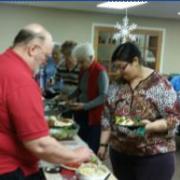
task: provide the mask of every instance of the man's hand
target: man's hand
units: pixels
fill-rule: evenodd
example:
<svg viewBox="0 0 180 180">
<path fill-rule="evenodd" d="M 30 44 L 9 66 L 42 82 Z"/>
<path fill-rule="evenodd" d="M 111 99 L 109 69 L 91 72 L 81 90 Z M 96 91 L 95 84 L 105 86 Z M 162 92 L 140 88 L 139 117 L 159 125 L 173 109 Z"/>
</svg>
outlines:
<svg viewBox="0 0 180 180">
<path fill-rule="evenodd" d="M 47 137 L 44 137 L 29 141 L 25 142 L 24 143 L 25 147 L 39 158 L 52 163 L 59 164 L 63 164 L 71 162 L 80 163 L 85 161 L 89 161 L 92 155 L 92 151 L 86 147 L 81 147 L 74 150 L 71 150 L 57 141 L 53 138 L 49 136 L 45 136 Z"/>
<path fill-rule="evenodd" d="M 87 161 L 91 161 L 90 160 L 93 155 L 93 153 L 89 148 L 85 147 L 80 147 L 74 150 L 74 151 L 77 155 L 77 162 L 80 163 Z"/>
</svg>

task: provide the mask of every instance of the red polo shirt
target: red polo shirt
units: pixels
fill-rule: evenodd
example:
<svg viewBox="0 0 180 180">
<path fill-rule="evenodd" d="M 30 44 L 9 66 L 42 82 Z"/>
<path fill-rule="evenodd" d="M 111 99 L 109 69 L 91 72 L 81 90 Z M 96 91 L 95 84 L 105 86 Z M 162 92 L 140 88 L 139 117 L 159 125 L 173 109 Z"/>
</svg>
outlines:
<svg viewBox="0 0 180 180">
<path fill-rule="evenodd" d="M 0 174 L 2 174 L 13 171 L 18 168 L 21 168 L 26 176 L 35 173 L 38 169 L 37 165 L 38 159 L 30 152 L 23 147 L 23 142 L 43 137 L 48 135 L 48 128 L 47 124 L 44 119 L 43 108 L 43 103 L 42 103 L 40 90 L 38 86 L 34 80 L 32 72 L 28 66 L 21 57 L 16 54 L 13 50 L 9 49 L 6 52 L 0 55 Z"/>
</svg>

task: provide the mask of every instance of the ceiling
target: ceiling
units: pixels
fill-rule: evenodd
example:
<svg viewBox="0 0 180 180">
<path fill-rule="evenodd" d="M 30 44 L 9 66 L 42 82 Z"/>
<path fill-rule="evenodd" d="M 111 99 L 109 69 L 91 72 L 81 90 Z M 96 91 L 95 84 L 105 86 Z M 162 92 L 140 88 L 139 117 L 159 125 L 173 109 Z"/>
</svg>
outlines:
<svg viewBox="0 0 180 180">
<path fill-rule="evenodd" d="M 154 2 L 147 2 L 149 3 L 138 7 L 135 7 L 128 9 L 128 15 L 139 16 L 147 17 L 166 18 L 180 19 L 180 16 L 177 15 L 177 12 L 180 12 L 180 1 L 161 1 L 157 2 L 158 1 Z M 72 10 L 90 12 L 104 13 L 113 14 L 125 14 L 125 10 L 102 9 L 96 7 L 96 5 L 101 2 L 93 1 L 83 1 L 80 2 L 76 1 L 72 1 L 68 2 L 63 1 L 59 2 L 55 1 L 43 2 L 37 1 L 39 2 L 20 2 L 14 1 L 16 2 L 11 2 L 11 4 L 16 5 L 30 6 L 41 7 L 50 8 L 61 9 Z M 3 3 L 7 4 L 7 1 Z M 0 3 L 1 5 L 3 2 Z"/>
</svg>

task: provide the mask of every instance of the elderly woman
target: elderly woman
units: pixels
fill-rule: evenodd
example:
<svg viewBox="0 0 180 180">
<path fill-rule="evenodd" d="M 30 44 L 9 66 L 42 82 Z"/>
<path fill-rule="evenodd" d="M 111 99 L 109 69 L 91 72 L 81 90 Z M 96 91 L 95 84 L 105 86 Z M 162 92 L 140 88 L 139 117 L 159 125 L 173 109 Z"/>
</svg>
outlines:
<svg viewBox="0 0 180 180">
<path fill-rule="evenodd" d="M 142 59 L 140 51 L 134 44 L 128 42 L 118 46 L 112 56 L 112 63 L 115 69 L 120 72 L 123 79 L 122 83 L 115 87 L 109 94 L 105 115 L 102 121 L 106 122 L 106 131 L 102 132 L 101 143 L 104 144 L 110 142 L 110 156 L 114 172 L 118 179 L 123 180 L 171 180 L 174 172 L 175 162 L 174 153 L 176 148 L 175 146 L 174 135 L 173 131 L 180 117 L 180 108 L 175 91 L 174 91 L 169 82 L 155 71 L 142 65 Z M 121 125 L 117 122 L 117 118 L 130 119 L 134 122 L 144 125 L 144 127 L 134 128 Z M 98 151 L 101 158 L 104 154 L 105 148 Z M 109 131 L 107 123 L 110 119 L 111 131 Z"/>
<path fill-rule="evenodd" d="M 75 47 L 73 51 L 73 56 L 76 58 L 81 70 L 80 69 L 79 86 L 78 90 L 76 94 L 78 98 L 78 103 L 73 104 L 73 110 L 75 110 L 75 121 L 80 125 L 80 129 L 79 134 L 82 139 L 86 141 L 92 150 L 96 153 L 99 147 L 100 138 L 101 130 L 101 117 L 104 107 L 105 98 L 107 94 L 108 86 L 108 82 L 109 82 L 107 74 L 105 68 L 96 61 L 94 57 L 94 49 L 90 44 L 86 43 L 87 44 L 82 44 Z"/>
</svg>

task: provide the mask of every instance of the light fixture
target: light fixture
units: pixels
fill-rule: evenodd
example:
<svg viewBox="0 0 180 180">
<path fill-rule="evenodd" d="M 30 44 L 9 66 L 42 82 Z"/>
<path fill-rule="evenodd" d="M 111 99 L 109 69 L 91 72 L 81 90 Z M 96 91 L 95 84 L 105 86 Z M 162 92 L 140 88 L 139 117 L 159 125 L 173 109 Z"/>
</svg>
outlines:
<svg viewBox="0 0 180 180">
<path fill-rule="evenodd" d="M 126 15 L 122 20 L 122 26 L 121 24 L 117 22 L 115 26 L 113 27 L 118 30 L 114 35 L 113 38 L 114 39 L 117 41 L 119 40 L 123 42 L 121 43 L 124 43 L 129 40 L 134 41 L 136 40 L 136 35 L 130 33 L 137 28 L 137 25 L 135 23 L 131 24 L 129 24 L 129 20 L 127 14 L 127 8 L 126 11 Z"/>
<path fill-rule="evenodd" d="M 180 12 L 178 12 L 177 15 L 180 15 Z"/>
<path fill-rule="evenodd" d="M 126 9 L 132 7 L 139 6 L 147 3 L 147 1 L 133 1 L 129 2 L 121 1 L 113 1 L 111 2 L 105 2 L 98 4 L 97 5 L 98 8 L 102 8 L 117 9 Z"/>
</svg>

